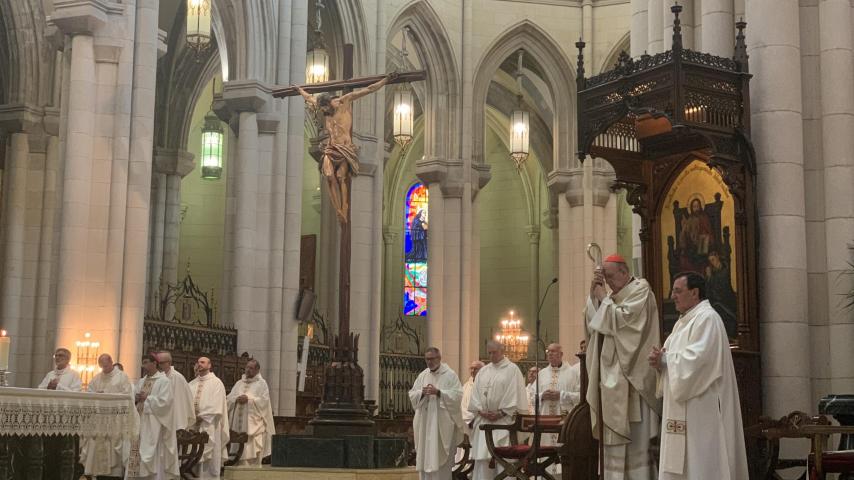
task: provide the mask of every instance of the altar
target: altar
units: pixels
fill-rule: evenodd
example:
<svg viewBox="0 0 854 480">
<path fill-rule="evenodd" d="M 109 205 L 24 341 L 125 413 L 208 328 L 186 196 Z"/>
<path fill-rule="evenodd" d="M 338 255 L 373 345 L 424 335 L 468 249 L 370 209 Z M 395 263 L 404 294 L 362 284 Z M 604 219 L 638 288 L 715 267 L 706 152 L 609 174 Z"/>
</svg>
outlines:
<svg viewBox="0 0 854 480">
<path fill-rule="evenodd" d="M 0 387 L 0 480 L 23 479 L 78 479 L 81 473 L 78 469 L 79 440 L 99 437 L 129 439 L 139 434 L 139 420 L 132 397 L 126 395 Z"/>
</svg>

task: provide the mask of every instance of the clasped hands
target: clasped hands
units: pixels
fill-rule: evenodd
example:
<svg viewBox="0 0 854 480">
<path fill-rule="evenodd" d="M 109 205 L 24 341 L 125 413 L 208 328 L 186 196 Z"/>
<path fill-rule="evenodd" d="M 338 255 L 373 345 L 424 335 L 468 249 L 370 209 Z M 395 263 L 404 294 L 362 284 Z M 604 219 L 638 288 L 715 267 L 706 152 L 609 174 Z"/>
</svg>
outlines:
<svg viewBox="0 0 854 480">
<path fill-rule="evenodd" d="M 541 397 L 543 401 L 559 401 L 561 396 L 559 391 L 549 389 L 543 392 Z"/>
<path fill-rule="evenodd" d="M 481 411 L 477 413 L 482 417 L 488 420 L 493 422 L 499 419 L 504 417 L 506 415 L 500 411 L 496 412 L 488 411 Z"/>
<path fill-rule="evenodd" d="M 422 388 L 422 395 L 427 396 L 431 395 L 435 395 L 437 396 L 439 395 L 439 391 L 436 387 L 431 384 L 428 384 L 428 385 Z"/>
<path fill-rule="evenodd" d="M 666 352 L 666 348 L 658 348 L 657 346 L 653 346 L 652 352 L 649 354 L 648 359 L 649 365 L 659 371 L 663 368 L 662 358 Z"/>
<path fill-rule="evenodd" d="M 247 395 L 244 394 L 237 397 L 236 401 L 241 404 L 245 404 L 248 402 L 248 398 Z"/>
<path fill-rule="evenodd" d="M 57 377 L 49 382 L 46 388 L 52 390 L 56 390 L 59 382 L 59 380 Z"/>
</svg>

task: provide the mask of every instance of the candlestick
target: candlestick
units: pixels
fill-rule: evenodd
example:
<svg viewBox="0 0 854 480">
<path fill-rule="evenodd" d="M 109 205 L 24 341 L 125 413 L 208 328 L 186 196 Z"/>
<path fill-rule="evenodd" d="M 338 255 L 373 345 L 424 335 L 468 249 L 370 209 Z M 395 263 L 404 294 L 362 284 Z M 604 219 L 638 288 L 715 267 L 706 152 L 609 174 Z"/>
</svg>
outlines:
<svg viewBox="0 0 854 480">
<path fill-rule="evenodd" d="M 4 330 L 0 330 L 0 370 L 4 371 L 8 369 L 11 344 L 11 339 L 7 336 L 7 332 Z"/>
</svg>

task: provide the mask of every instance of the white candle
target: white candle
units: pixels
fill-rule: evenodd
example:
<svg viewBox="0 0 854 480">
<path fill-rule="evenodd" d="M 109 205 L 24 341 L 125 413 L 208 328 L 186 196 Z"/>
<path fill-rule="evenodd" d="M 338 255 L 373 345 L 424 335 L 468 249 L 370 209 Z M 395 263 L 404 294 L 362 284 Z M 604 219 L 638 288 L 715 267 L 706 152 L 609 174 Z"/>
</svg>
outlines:
<svg viewBox="0 0 854 480">
<path fill-rule="evenodd" d="M 10 337 L 8 337 L 5 330 L 1 330 L 0 333 L 0 370 L 7 370 L 9 364 L 10 346 L 11 342 Z"/>
</svg>

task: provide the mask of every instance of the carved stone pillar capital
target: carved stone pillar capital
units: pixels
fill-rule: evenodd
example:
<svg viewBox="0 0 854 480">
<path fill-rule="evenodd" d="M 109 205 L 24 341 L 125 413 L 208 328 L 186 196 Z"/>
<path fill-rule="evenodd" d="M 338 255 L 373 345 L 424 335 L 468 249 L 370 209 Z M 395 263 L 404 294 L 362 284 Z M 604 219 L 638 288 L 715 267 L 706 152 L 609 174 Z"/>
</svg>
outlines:
<svg viewBox="0 0 854 480">
<path fill-rule="evenodd" d="M 241 112 L 261 112 L 272 103 L 271 90 L 269 86 L 255 80 L 235 80 L 224 83 L 222 93 L 214 97 L 213 108 L 214 113 L 224 122 L 228 123 L 230 127 L 235 133 L 239 133 L 239 118 Z M 259 122 L 259 134 L 263 125 Z"/>
<path fill-rule="evenodd" d="M 528 225 L 526 228 L 526 233 L 529 239 L 529 243 L 533 245 L 539 245 L 540 239 L 540 227 L 537 225 Z"/>
<path fill-rule="evenodd" d="M 399 236 L 402 230 L 398 227 L 393 227 L 387 226 L 383 228 L 383 237 L 385 245 L 388 246 L 393 244 Z"/>
<path fill-rule="evenodd" d="M 195 167 L 194 154 L 183 150 L 173 149 L 160 147 L 156 147 L 154 153 L 154 172 L 168 175 L 177 175 L 182 178 L 194 170 Z"/>
<path fill-rule="evenodd" d="M 104 0 L 56 0 L 53 2 L 54 10 L 47 23 L 55 25 L 66 35 L 75 35 L 79 34 L 90 35 L 107 23 L 108 14 L 115 13 L 121 14 L 125 7 L 120 4 Z"/>
</svg>

